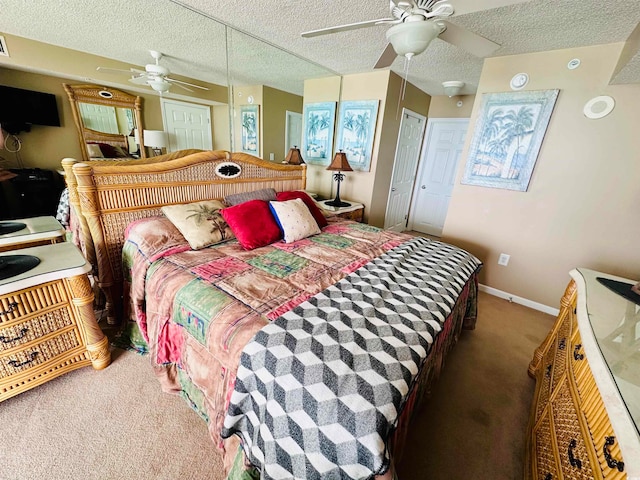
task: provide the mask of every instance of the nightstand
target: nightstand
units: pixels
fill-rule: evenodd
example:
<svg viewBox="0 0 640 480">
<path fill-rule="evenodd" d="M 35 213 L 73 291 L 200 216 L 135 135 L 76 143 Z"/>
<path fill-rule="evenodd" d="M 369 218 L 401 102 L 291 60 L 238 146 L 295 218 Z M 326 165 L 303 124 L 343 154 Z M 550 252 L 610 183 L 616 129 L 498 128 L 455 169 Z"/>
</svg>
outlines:
<svg viewBox="0 0 640 480">
<path fill-rule="evenodd" d="M 98 325 L 93 310 L 93 294 L 87 275 L 91 268 L 76 246 L 67 242 L 0 253 L 0 260 L 15 255 L 31 255 L 40 259 L 40 263 L 28 271 L 0 281 L 0 402 L 77 368 L 92 365 L 97 371 L 109 365 L 111 358 L 108 341 Z"/>
<path fill-rule="evenodd" d="M 364 205 L 359 203 L 354 202 L 344 201 L 352 205 L 348 207 L 333 207 L 325 203 L 333 200 L 326 200 L 317 202 L 318 206 L 322 209 L 333 213 L 340 217 L 358 222 L 363 222 L 364 209 Z"/>
<path fill-rule="evenodd" d="M 30 218 L 4 221 L 0 221 L 0 252 L 41 245 L 63 242 L 66 232 L 63 226 L 52 216 L 41 216 Z M 6 228 L 11 231 L 2 235 L 2 228 Z"/>
</svg>

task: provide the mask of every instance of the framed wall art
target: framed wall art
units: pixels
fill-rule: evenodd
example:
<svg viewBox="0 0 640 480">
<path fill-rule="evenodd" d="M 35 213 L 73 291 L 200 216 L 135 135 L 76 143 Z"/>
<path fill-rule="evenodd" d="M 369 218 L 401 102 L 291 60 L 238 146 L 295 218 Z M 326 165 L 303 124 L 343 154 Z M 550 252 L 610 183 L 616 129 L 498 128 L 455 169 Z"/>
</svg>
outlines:
<svg viewBox="0 0 640 480">
<path fill-rule="evenodd" d="M 242 132 L 241 137 L 241 151 L 258 157 L 260 156 L 259 147 L 259 105 L 244 105 L 240 107 L 240 112 Z"/>
<path fill-rule="evenodd" d="M 558 94 L 560 90 L 546 90 L 498 93 L 488 93 L 483 95 L 480 111 L 469 150 L 469 155 L 462 180 L 463 184 L 523 191 L 527 189 Z"/>
<path fill-rule="evenodd" d="M 304 105 L 303 119 L 304 124 L 303 143 L 302 155 L 306 163 L 326 166 L 331 162 L 335 124 L 336 102 L 323 102 L 319 103 L 310 103 Z"/>
<path fill-rule="evenodd" d="M 370 170 L 371 161 L 378 109 L 379 100 L 368 100 L 364 101 L 347 101 L 341 102 L 340 107 L 336 150 L 342 150 L 347 154 L 347 159 L 353 170 L 366 171 Z"/>
</svg>

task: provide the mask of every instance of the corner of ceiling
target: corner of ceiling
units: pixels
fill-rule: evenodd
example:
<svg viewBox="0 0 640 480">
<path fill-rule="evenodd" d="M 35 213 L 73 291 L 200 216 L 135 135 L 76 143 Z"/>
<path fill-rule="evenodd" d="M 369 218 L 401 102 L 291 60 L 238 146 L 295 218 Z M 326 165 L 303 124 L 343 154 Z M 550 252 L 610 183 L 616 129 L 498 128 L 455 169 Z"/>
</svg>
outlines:
<svg viewBox="0 0 640 480">
<path fill-rule="evenodd" d="M 624 46 L 621 51 L 618 61 L 610 80 L 609 84 L 619 84 L 638 83 L 640 78 L 640 22 L 638 24 L 625 42 Z"/>
</svg>

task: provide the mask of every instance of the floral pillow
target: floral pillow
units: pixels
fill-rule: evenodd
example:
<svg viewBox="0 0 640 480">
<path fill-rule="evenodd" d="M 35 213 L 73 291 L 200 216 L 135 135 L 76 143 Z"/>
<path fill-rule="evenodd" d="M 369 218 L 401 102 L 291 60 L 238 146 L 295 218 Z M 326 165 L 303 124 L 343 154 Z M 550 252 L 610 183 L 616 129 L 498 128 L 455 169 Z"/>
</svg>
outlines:
<svg viewBox="0 0 640 480">
<path fill-rule="evenodd" d="M 271 209 L 282 232 L 285 243 L 291 243 L 309 236 L 320 233 L 320 229 L 309 209 L 302 199 L 298 198 L 292 200 L 271 202 L 269 204 Z"/>
<path fill-rule="evenodd" d="M 161 208 L 162 213 L 169 219 L 185 238 L 188 242 L 192 249 L 197 250 L 212 245 L 226 241 L 234 238 L 234 234 L 219 211 L 226 206 L 221 202 L 216 200 L 210 200 L 187 204 L 166 206 Z"/>
</svg>

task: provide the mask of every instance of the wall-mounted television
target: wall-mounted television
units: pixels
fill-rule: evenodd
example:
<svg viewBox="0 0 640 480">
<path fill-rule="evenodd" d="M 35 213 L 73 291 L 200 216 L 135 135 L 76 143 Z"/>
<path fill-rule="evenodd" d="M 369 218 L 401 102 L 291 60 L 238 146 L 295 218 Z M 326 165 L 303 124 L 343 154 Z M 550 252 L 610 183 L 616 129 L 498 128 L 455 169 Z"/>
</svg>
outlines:
<svg viewBox="0 0 640 480">
<path fill-rule="evenodd" d="M 17 133 L 24 130 L 29 131 L 31 125 L 60 126 L 60 122 L 56 100 L 56 96 L 52 94 L 28 90 L 12 87 L 0 85 L 0 123 L 3 129 L 10 133 Z"/>
</svg>

